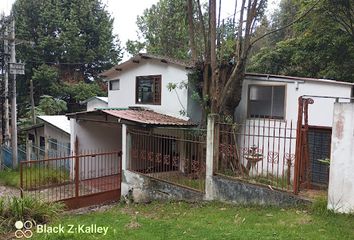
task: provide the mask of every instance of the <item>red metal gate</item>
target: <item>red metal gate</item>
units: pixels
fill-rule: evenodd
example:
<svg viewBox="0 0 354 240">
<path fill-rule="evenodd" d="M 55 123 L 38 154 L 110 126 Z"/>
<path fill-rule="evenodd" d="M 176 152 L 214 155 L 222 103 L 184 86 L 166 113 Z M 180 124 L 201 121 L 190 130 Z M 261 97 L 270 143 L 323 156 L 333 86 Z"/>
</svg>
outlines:
<svg viewBox="0 0 354 240">
<path fill-rule="evenodd" d="M 60 201 L 65 203 L 69 209 L 73 209 L 91 205 L 99 204 L 111 201 L 116 201 L 120 199 L 121 191 L 121 150 L 115 152 L 93 153 L 87 153 L 79 155 L 39 160 L 23 161 L 20 165 L 20 182 L 22 195 L 28 195 L 46 201 Z"/>
<path fill-rule="evenodd" d="M 298 102 L 298 113 L 297 128 L 296 151 L 295 157 L 294 176 L 294 193 L 297 194 L 301 187 L 305 187 L 309 188 L 310 182 L 309 160 L 308 141 L 308 131 L 309 127 L 308 120 L 308 105 L 314 103 L 313 99 L 307 98 L 299 97 Z"/>
</svg>

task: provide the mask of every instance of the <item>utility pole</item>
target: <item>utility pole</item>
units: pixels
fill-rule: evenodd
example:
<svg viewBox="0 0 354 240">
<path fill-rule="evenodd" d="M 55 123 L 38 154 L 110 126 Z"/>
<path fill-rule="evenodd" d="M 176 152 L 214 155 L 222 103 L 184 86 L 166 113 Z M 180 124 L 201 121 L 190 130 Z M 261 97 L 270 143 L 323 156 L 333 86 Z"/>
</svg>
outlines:
<svg viewBox="0 0 354 240">
<path fill-rule="evenodd" d="M 13 85 L 12 90 L 13 90 L 12 94 L 11 105 L 11 123 L 12 135 L 12 139 L 11 143 L 12 143 L 13 168 L 16 168 L 18 164 L 18 160 L 17 139 L 17 102 L 16 98 L 17 93 L 16 88 L 16 72 L 13 72 L 13 78 L 12 76 L 13 81 L 12 83 Z M 10 61 L 12 64 L 16 64 L 16 53 L 15 48 L 16 44 L 15 35 L 15 21 L 13 17 L 12 17 L 11 38 L 11 57 Z"/>
<path fill-rule="evenodd" d="M 8 92 L 9 92 L 8 88 L 9 88 L 8 82 L 9 76 L 9 63 L 8 54 L 9 56 L 8 49 L 8 39 L 7 41 L 8 35 L 8 28 L 6 24 L 5 28 L 4 37 L 4 66 L 5 70 L 4 77 L 4 120 L 5 124 L 4 135 L 4 141 L 5 145 L 9 147 L 10 145 L 10 139 L 9 120 L 9 96 Z"/>
</svg>

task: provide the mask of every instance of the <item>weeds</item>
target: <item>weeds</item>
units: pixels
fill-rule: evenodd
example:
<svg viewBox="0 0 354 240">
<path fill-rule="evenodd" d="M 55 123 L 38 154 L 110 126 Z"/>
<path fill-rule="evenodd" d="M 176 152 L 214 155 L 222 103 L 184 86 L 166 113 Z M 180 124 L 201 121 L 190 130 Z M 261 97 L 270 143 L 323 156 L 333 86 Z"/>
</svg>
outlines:
<svg viewBox="0 0 354 240">
<path fill-rule="evenodd" d="M 34 198 L 28 197 L 21 198 L 17 197 L 11 198 L 0 198 L 0 233 L 8 232 L 14 229 L 14 223 L 19 220 L 24 221 L 31 220 L 37 223 L 46 223 L 51 220 L 57 217 L 64 209 L 64 205 L 60 203 L 50 203 L 39 200 Z"/>
</svg>

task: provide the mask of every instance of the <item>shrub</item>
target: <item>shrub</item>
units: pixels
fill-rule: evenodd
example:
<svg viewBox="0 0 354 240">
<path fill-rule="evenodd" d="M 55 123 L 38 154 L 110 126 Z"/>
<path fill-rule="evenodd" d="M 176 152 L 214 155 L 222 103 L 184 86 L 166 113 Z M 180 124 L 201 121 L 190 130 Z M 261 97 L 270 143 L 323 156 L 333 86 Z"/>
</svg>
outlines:
<svg viewBox="0 0 354 240">
<path fill-rule="evenodd" d="M 20 220 L 23 221 L 31 220 L 37 223 L 45 223 L 57 217 L 64 209 L 64 205 L 61 203 L 50 203 L 30 197 L 22 197 L 24 198 L 16 197 L 10 198 L 0 198 L 0 233 L 8 232 L 9 231 L 14 230 L 14 226 L 15 222 Z"/>
</svg>

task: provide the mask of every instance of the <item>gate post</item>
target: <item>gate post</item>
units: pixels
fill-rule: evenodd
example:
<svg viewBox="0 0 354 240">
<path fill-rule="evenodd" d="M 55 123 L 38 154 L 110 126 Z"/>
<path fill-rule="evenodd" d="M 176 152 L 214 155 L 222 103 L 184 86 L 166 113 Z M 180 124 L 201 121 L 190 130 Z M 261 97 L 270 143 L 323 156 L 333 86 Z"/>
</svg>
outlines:
<svg viewBox="0 0 354 240">
<path fill-rule="evenodd" d="M 296 138 L 296 146 L 295 155 L 294 174 L 293 194 L 298 194 L 299 190 L 299 182 L 300 172 L 299 172 L 301 157 L 302 134 L 302 130 L 303 112 L 303 98 L 300 96 L 298 99 L 298 117 L 297 121 Z"/>
<path fill-rule="evenodd" d="M 218 142 L 214 140 L 216 140 L 215 127 L 216 129 L 216 120 L 218 119 L 218 115 L 216 114 L 209 114 L 208 117 L 207 129 L 206 158 L 206 168 L 205 189 L 205 196 L 206 200 L 213 200 L 214 198 L 213 176 L 216 165 L 217 167 L 216 158 L 216 147 L 218 146 Z"/>
<path fill-rule="evenodd" d="M 75 197 L 79 197 L 79 165 L 78 148 L 78 139 L 76 135 L 75 142 L 75 147 L 74 151 L 75 153 L 75 165 L 74 170 L 75 172 L 74 171 L 75 181 Z"/>
</svg>

